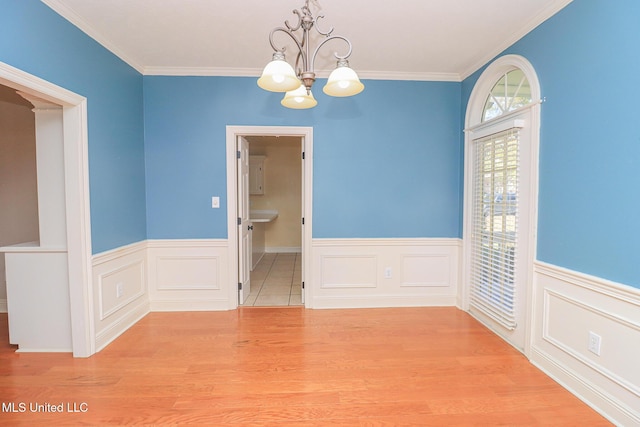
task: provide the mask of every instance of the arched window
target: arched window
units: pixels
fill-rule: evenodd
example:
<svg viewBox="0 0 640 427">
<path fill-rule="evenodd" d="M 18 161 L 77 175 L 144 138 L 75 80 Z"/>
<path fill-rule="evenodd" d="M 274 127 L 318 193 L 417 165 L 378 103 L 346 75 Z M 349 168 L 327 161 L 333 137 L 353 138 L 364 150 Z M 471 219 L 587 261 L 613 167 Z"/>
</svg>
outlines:
<svg viewBox="0 0 640 427">
<path fill-rule="evenodd" d="M 535 249 L 535 220 L 537 208 L 537 166 L 539 131 L 540 88 L 535 71 L 526 59 L 517 55 L 506 55 L 491 63 L 477 81 L 469 99 L 465 127 L 465 210 L 464 214 L 465 268 L 463 306 L 518 349 L 528 353 L 526 335 L 530 329 L 528 275 L 532 268 Z"/>
<path fill-rule="evenodd" d="M 532 103 L 532 98 L 530 84 L 524 72 L 520 69 L 516 69 L 505 72 L 493 87 L 487 97 L 482 115 L 482 122 L 486 121 L 528 105 Z"/>
</svg>

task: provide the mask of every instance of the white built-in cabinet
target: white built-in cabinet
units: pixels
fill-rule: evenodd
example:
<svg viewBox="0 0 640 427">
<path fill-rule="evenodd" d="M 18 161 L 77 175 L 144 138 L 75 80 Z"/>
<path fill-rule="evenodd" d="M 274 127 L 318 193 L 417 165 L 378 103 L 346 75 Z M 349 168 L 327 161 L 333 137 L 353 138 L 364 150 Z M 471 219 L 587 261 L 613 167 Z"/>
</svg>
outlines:
<svg viewBox="0 0 640 427">
<path fill-rule="evenodd" d="M 264 195 L 264 170 L 265 156 L 255 155 L 249 156 L 249 191 L 250 195 Z"/>
<path fill-rule="evenodd" d="M 20 352 L 72 352 L 72 340 L 68 264 L 66 214 L 62 107 L 28 95 L 19 93 L 35 106 L 37 182 L 38 197 L 39 241 L 20 243 L 0 248 L 0 256 L 4 253 L 6 268 L 7 301 L 10 344 L 17 345 Z"/>
</svg>

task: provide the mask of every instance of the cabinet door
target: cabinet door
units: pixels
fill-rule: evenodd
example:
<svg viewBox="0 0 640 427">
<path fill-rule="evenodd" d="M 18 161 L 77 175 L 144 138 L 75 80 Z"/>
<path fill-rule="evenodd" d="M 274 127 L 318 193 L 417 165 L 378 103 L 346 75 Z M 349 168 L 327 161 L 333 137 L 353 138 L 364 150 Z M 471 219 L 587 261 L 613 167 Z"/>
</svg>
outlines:
<svg viewBox="0 0 640 427">
<path fill-rule="evenodd" d="M 252 195 L 264 195 L 264 158 L 256 156 L 250 156 L 249 165 L 249 193 Z"/>
</svg>

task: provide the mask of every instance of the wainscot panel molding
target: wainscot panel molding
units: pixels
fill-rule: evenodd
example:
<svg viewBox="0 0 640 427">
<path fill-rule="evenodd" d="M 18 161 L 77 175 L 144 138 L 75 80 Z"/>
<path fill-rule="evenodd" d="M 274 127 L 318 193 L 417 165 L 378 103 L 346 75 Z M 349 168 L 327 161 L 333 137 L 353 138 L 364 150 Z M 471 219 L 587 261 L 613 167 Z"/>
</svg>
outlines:
<svg viewBox="0 0 640 427">
<path fill-rule="evenodd" d="M 147 244 L 149 296 L 152 311 L 179 311 L 224 310 L 235 308 L 236 301 L 230 301 L 231 287 L 228 278 L 228 241 L 220 239 L 206 239 L 201 240 L 149 240 Z"/>
<path fill-rule="evenodd" d="M 534 265 L 534 310 L 531 361 L 553 378 L 612 421 L 618 425 L 640 425 L 640 371 L 637 366 L 640 359 L 640 290 L 634 288 L 540 262 Z M 600 348 L 599 355 L 589 350 L 590 334 L 600 336 Z"/>
<path fill-rule="evenodd" d="M 92 262 L 93 268 L 93 281 L 95 340 L 96 351 L 99 351 L 124 332 L 149 312 L 149 305 L 147 287 L 147 275 L 146 242 L 138 242 L 93 256 Z"/>
<path fill-rule="evenodd" d="M 461 239 L 402 238 L 404 239 L 312 239 L 312 272 L 307 289 L 308 307 L 317 308 L 348 308 L 434 306 L 455 306 L 459 284 L 461 243 Z"/>
</svg>

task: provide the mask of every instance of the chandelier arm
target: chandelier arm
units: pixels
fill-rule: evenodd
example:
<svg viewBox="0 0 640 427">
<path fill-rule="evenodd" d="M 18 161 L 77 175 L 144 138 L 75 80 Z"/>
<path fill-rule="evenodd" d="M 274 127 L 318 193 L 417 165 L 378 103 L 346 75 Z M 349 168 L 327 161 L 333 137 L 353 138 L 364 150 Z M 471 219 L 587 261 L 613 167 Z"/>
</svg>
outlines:
<svg viewBox="0 0 640 427">
<path fill-rule="evenodd" d="M 334 31 L 334 27 L 330 27 L 328 31 L 325 31 L 327 32 L 321 30 L 319 25 L 318 24 L 320 20 L 320 19 L 326 17 L 323 15 L 318 15 L 316 19 L 315 20 L 315 28 L 317 32 L 323 36 L 330 37 L 333 31 Z"/>
<path fill-rule="evenodd" d="M 296 9 L 292 11 L 298 18 L 298 22 L 297 24 L 294 28 L 290 25 L 288 20 L 285 20 L 285 25 L 290 31 L 294 32 L 301 28 L 302 23 L 303 21 L 302 16 L 300 10 Z"/>
<path fill-rule="evenodd" d="M 352 51 L 352 44 L 347 38 L 343 36 L 336 35 L 327 38 L 320 43 L 316 48 L 310 61 L 312 71 L 313 70 L 316 57 L 319 51 L 325 44 L 329 42 L 337 39 L 342 40 L 347 43 L 348 48 L 348 52 L 344 55 L 340 55 L 336 52 L 334 52 L 334 56 L 339 60 L 345 60 L 351 55 Z"/>
<path fill-rule="evenodd" d="M 301 54 L 304 50 L 304 49 L 301 43 L 295 36 L 290 29 L 281 27 L 279 27 L 272 30 L 269 37 L 270 44 L 274 51 L 278 51 L 284 53 L 287 47 L 278 48 L 273 39 L 274 35 L 278 32 L 282 32 L 288 35 L 296 44 L 299 50 L 298 57 L 302 57 L 304 69 L 307 69 L 308 64 L 306 55 Z M 297 58 L 296 63 L 297 65 L 298 60 Z"/>
</svg>

